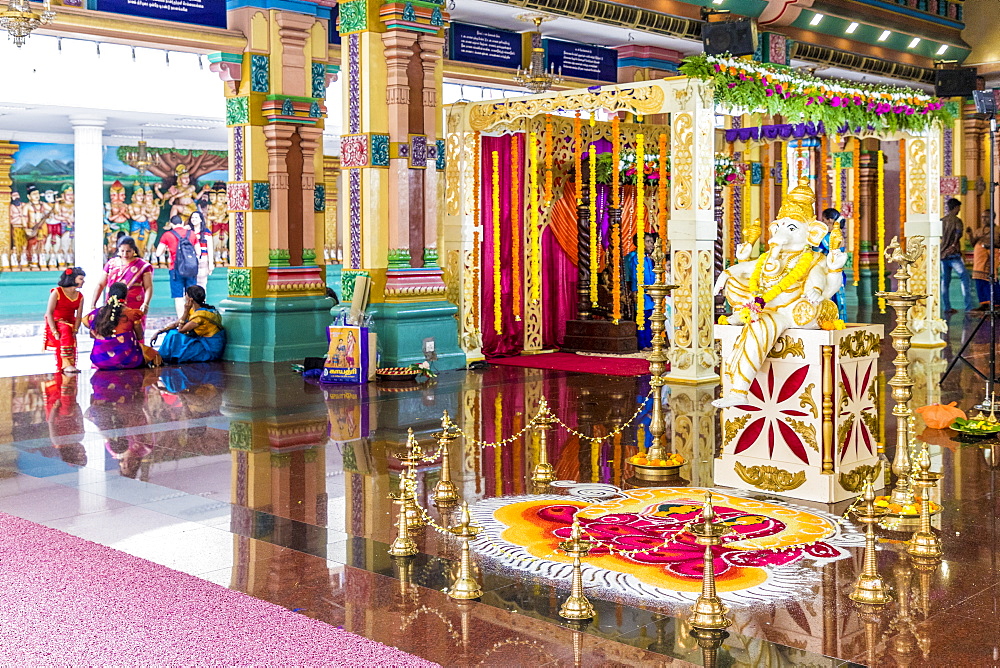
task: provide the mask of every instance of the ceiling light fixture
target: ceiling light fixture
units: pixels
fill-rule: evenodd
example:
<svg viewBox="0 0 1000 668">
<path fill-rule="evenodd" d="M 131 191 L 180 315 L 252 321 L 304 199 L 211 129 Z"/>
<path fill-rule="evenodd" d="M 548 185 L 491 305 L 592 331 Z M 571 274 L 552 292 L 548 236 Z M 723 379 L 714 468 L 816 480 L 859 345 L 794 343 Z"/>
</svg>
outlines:
<svg viewBox="0 0 1000 668">
<path fill-rule="evenodd" d="M 160 123 L 144 123 L 143 127 L 157 128 L 176 129 L 208 130 L 213 129 L 213 126 L 205 125 L 182 124 Z"/>
<path fill-rule="evenodd" d="M 533 22 L 536 30 L 529 33 L 532 46 L 529 68 L 523 69 L 519 67 L 513 79 L 517 83 L 535 94 L 541 93 L 562 82 L 561 65 L 557 74 L 552 64 L 546 72 L 544 65 L 544 52 L 540 28 L 540 24 L 556 17 L 539 14 L 526 14 L 516 17 L 520 20 Z"/>
<path fill-rule="evenodd" d="M 890 30 L 883 30 L 877 41 L 882 42 L 883 42 L 888 39 L 888 37 L 892 34 Z"/>
<path fill-rule="evenodd" d="M 0 27 L 7 30 L 16 47 L 21 48 L 32 31 L 44 25 L 51 23 L 56 16 L 55 12 L 51 9 L 50 0 L 44 0 L 43 10 L 40 14 L 32 10 L 29 0 L 8 0 L 6 8 L 0 12 Z"/>
<path fill-rule="evenodd" d="M 948 49 L 948 45 L 946 45 L 942 44 L 938 49 L 935 54 L 939 56 L 944 54 L 947 50 Z"/>
<path fill-rule="evenodd" d="M 855 22 L 851 22 L 844 32 L 847 34 L 852 34 L 856 31 L 859 26 L 859 23 Z"/>
<path fill-rule="evenodd" d="M 907 48 L 911 49 L 915 47 L 921 42 L 921 38 L 917 37 L 914 37 L 909 43 Z"/>
<path fill-rule="evenodd" d="M 824 15 L 817 13 L 812 18 L 809 23 L 812 26 L 817 26 L 823 19 Z"/>
</svg>

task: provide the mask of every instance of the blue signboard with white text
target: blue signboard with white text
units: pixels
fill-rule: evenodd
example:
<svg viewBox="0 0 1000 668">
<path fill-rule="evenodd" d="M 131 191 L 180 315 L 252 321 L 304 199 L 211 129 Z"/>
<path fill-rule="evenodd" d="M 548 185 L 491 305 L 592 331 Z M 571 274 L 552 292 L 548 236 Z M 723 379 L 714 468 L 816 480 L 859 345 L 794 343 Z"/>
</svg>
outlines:
<svg viewBox="0 0 1000 668">
<path fill-rule="evenodd" d="M 103 11 L 142 17 L 197 25 L 207 27 L 227 28 L 226 0 L 96 0 L 95 9 Z"/>
<path fill-rule="evenodd" d="M 545 67 L 547 71 L 551 66 L 565 77 L 587 79 L 617 83 L 618 52 L 614 49 L 576 43 L 553 39 L 544 39 L 543 44 L 545 51 Z"/>
<path fill-rule="evenodd" d="M 522 35 L 516 32 L 452 22 L 449 31 L 449 59 L 468 63 L 514 69 L 522 66 Z"/>
</svg>

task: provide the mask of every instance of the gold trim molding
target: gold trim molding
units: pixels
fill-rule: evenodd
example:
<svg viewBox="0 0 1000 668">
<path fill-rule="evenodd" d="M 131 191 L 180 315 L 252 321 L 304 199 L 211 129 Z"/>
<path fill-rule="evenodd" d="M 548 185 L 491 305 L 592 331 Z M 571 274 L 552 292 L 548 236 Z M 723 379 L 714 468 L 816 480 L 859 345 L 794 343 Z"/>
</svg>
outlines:
<svg viewBox="0 0 1000 668">
<path fill-rule="evenodd" d="M 843 489 L 854 494 L 860 493 L 866 480 L 873 480 L 881 466 L 877 465 L 861 465 L 845 473 L 840 473 L 838 482 Z"/>
<path fill-rule="evenodd" d="M 734 469 L 738 476 L 745 482 L 760 489 L 776 492 L 781 492 L 796 489 L 806 482 L 806 471 L 800 471 L 794 474 L 788 471 L 769 465 L 762 465 L 746 467 L 739 462 L 734 462 Z"/>
<path fill-rule="evenodd" d="M 783 335 L 777 339 L 774 346 L 767 357 L 778 358 L 784 358 L 790 356 L 805 358 L 804 342 L 802 338 L 792 339 L 791 337 Z"/>
<path fill-rule="evenodd" d="M 724 447 L 734 440 L 738 432 L 744 428 L 751 416 L 748 412 L 744 414 L 726 421 L 724 427 L 724 436 L 723 447 Z"/>
<path fill-rule="evenodd" d="M 853 359 L 865 357 L 878 352 L 881 342 L 881 337 L 874 333 L 866 330 L 861 330 L 844 337 L 839 341 L 840 357 L 849 357 Z"/>
</svg>

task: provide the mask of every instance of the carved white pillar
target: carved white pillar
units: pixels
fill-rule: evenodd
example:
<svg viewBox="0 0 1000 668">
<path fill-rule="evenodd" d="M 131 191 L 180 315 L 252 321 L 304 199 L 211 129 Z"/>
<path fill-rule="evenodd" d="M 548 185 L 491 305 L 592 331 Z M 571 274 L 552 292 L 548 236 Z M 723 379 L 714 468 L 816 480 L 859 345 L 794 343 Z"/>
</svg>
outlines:
<svg viewBox="0 0 1000 668">
<path fill-rule="evenodd" d="M 70 121 L 74 130 L 75 253 L 74 265 L 84 268 L 90 286 L 95 286 L 102 272 L 104 261 L 103 130 L 107 119 L 91 116 L 70 116 Z M 85 289 L 88 301 L 92 293 L 91 289 Z"/>
<path fill-rule="evenodd" d="M 940 128 L 932 128 L 926 132 L 906 137 L 906 197 L 907 203 L 905 230 L 907 237 L 924 236 L 925 252 L 922 258 L 913 265 L 910 289 L 915 293 L 928 295 L 926 299 L 915 306 L 910 313 L 910 328 L 914 333 L 911 345 L 917 348 L 935 348 L 947 345 L 940 335 L 947 330 L 947 323 L 941 318 L 940 295 L 940 256 L 942 203 L 940 193 L 942 134 Z"/>
<path fill-rule="evenodd" d="M 669 236 L 671 245 L 673 280 L 679 287 L 674 291 L 674 328 L 669 355 L 671 370 L 667 377 L 669 383 L 698 384 L 719 381 L 713 333 L 714 308 L 712 291 L 716 223 L 714 217 L 714 110 L 711 90 L 703 82 L 691 80 L 683 93 L 686 97 L 681 111 L 673 114 L 671 120 L 671 147 L 672 165 Z"/>
</svg>

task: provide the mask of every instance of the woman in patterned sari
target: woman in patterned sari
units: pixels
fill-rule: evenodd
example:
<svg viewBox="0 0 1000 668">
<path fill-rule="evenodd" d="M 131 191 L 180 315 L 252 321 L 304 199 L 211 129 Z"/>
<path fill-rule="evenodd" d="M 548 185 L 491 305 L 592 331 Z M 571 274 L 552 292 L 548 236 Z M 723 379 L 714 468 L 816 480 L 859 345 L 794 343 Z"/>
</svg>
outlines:
<svg viewBox="0 0 1000 668">
<path fill-rule="evenodd" d="M 109 294 L 107 304 L 99 309 L 93 311 L 84 318 L 84 323 L 94 340 L 91 361 L 97 369 L 132 369 L 148 366 L 157 366 L 163 362 L 156 351 L 142 343 L 144 334 L 142 323 L 143 315 L 141 311 L 126 306 L 126 296 L 128 289 L 124 282 L 115 282 L 108 290 Z"/>
<path fill-rule="evenodd" d="M 204 288 L 195 284 L 186 289 L 184 313 L 178 321 L 167 326 L 156 333 L 151 341 L 153 345 L 161 334 L 166 334 L 158 351 L 167 364 L 181 364 L 191 362 L 209 362 L 221 360 L 226 341 L 226 335 L 222 325 L 221 316 L 214 306 L 206 303 L 206 294 Z"/>
<path fill-rule="evenodd" d="M 139 256 L 137 244 L 132 237 L 124 236 L 119 239 L 117 245 L 117 256 L 109 260 L 104 267 L 105 274 L 98 283 L 90 308 L 95 309 L 107 285 L 119 282 L 126 284 L 127 292 L 124 306 L 141 312 L 143 327 L 152 297 L 152 283 L 153 267 Z"/>
</svg>

